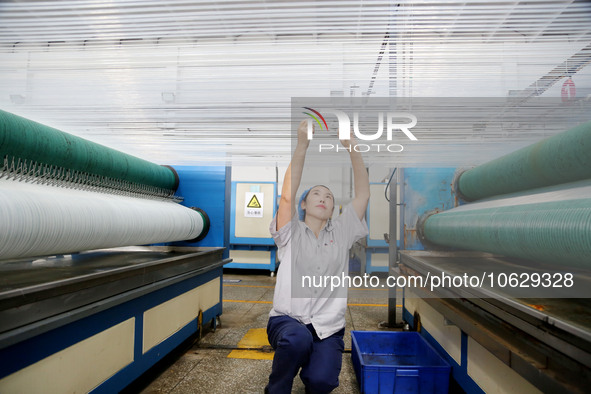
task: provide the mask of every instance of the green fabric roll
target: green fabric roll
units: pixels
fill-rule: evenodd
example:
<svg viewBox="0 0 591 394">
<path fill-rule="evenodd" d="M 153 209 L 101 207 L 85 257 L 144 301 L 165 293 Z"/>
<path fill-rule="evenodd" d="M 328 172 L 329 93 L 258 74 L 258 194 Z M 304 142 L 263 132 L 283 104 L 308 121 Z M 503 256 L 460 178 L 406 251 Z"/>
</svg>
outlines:
<svg viewBox="0 0 591 394">
<path fill-rule="evenodd" d="M 479 209 L 454 209 L 427 217 L 422 231 L 427 240 L 438 245 L 487 252 L 559 265 L 575 266 L 589 268 L 591 264 L 591 197 L 573 200 L 547 202 Z"/>
<path fill-rule="evenodd" d="M 178 180 L 173 170 L 86 140 L 13 114 L 0 110 L 0 158 L 7 156 L 29 161 L 31 160 L 41 164 L 51 165 L 92 174 L 170 190 L 176 190 Z"/>
<path fill-rule="evenodd" d="M 463 197 L 471 201 L 493 196 L 591 178 L 591 122 L 587 122 L 565 132 L 545 139 L 537 143 L 474 168 L 463 173 L 458 180 L 458 189 Z"/>
</svg>

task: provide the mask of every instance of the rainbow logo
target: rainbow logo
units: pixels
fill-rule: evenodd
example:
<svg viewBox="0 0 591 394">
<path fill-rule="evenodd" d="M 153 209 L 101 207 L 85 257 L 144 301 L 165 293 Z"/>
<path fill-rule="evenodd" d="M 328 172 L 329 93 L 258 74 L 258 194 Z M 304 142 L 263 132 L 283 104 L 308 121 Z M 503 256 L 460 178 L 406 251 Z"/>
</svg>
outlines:
<svg viewBox="0 0 591 394">
<path fill-rule="evenodd" d="M 321 119 L 323 123 L 325 130 L 329 131 L 328 130 L 328 128 L 327 123 L 322 115 L 317 111 L 311 108 L 307 107 L 302 107 L 305 109 L 314 113 L 314 114 L 307 112 L 302 112 L 305 114 L 311 117 L 317 122 L 321 129 L 324 127 L 320 121 Z"/>
</svg>

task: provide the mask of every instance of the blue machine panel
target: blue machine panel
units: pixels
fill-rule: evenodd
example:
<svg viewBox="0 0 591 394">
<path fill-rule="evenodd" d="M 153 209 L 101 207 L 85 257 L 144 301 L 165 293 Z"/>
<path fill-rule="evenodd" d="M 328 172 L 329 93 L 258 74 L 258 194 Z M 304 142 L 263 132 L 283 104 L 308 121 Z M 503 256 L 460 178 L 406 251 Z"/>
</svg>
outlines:
<svg viewBox="0 0 591 394">
<path fill-rule="evenodd" d="M 403 197 L 403 217 L 404 229 L 402 249 L 411 250 L 424 250 L 424 247 L 417 237 L 417 232 L 416 225 L 420 217 L 430 212 L 441 211 L 450 209 L 458 205 L 458 199 L 453 190 L 453 184 L 456 168 L 404 168 Z"/>
<path fill-rule="evenodd" d="M 389 254 L 389 246 L 383 237 L 377 239 L 371 237 L 372 222 L 371 207 L 371 198 L 366 211 L 366 219 L 369 230 L 370 228 L 370 233 L 366 238 L 365 265 L 365 273 L 382 272 L 388 272 L 389 266 L 375 265 L 372 262 L 372 255 L 377 254 Z M 385 211 L 379 213 L 389 218 L 389 206 L 384 206 Z M 375 183 L 373 182 L 369 185 L 381 185 L 387 187 L 386 183 Z M 379 196 L 385 200 L 383 193 Z M 389 228 L 384 230 L 385 232 L 389 233 Z M 372 189 L 372 198 L 374 192 Z"/>
<path fill-rule="evenodd" d="M 226 167 L 206 166 L 199 167 L 193 166 L 175 166 L 174 168 L 177 172 L 180 180 L 177 194 L 184 198 L 182 205 L 189 207 L 197 207 L 205 211 L 209 218 L 210 222 L 210 228 L 206 237 L 197 243 L 177 242 L 171 245 L 180 246 L 221 247 L 229 247 L 227 224 L 230 222 L 227 213 L 230 202 L 228 197 L 229 189 L 230 169 Z M 229 255 L 227 249 L 224 253 L 224 259 Z"/>
<path fill-rule="evenodd" d="M 220 293 L 213 296 L 219 301 L 213 306 L 203 312 L 202 319 L 203 324 L 216 319 L 222 312 L 222 266 L 218 267 L 164 287 L 158 283 L 152 283 L 132 291 L 102 300 L 88 306 L 89 309 L 100 310 L 96 313 L 91 313 L 87 316 L 70 322 L 4 348 L 0 349 L 0 379 L 25 368 L 125 321 L 134 318 L 135 330 L 133 347 L 134 351 L 133 361 L 91 391 L 95 393 L 106 393 L 119 392 L 201 328 L 197 317 L 167 338 L 144 353 L 142 349 L 143 344 L 144 312 L 210 281 L 219 280 Z M 56 324 L 61 320 L 72 320 L 72 314 L 77 311 L 71 311 L 50 319 Z M 77 371 L 64 371 L 66 375 Z M 114 304 L 105 309 L 103 305 Z M 52 382 L 46 382 L 50 389 Z M 158 289 L 150 292 L 151 288 Z M 60 379 L 59 375 L 54 379 Z"/>
</svg>

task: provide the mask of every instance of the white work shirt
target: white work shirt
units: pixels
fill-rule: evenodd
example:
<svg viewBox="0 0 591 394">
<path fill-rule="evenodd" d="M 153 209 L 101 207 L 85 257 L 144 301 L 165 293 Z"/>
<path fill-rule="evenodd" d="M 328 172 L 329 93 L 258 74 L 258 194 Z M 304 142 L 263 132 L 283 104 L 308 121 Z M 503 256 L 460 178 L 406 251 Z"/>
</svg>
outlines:
<svg viewBox="0 0 591 394">
<path fill-rule="evenodd" d="M 336 278 L 340 280 L 348 274 L 349 250 L 356 241 L 369 233 L 365 219 L 360 220 L 351 204 L 347 204 L 341 215 L 333 221 L 329 221 L 319 234 L 318 238 L 308 226 L 296 216 L 278 231 L 276 229 L 276 216 L 271 222 L 270 231 L 278 248 L 278 256 L 281 263 L 278 269 L 271 316 L 287 315 L 305 324 L 312 324 L 319 338 L 324 339 L 345 327 L 345 314 L 347 306 L 347 295 L 348 285 L 343 281 L 345 285 L 331 291 L 331 285 L 336 283 Z"/>
</svg>

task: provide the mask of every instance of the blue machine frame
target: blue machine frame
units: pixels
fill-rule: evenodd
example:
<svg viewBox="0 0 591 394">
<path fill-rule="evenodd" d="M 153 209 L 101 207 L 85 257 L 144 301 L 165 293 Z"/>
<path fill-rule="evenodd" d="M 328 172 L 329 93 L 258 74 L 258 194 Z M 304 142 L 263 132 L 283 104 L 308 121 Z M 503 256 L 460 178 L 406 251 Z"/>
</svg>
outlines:
<svg viewBox="0 0 591 394">
<path fill-rule="evenodd" d="M 563 374 L 569 373 L 585 375 L 571 365 L 567 367 L 560 362 L 566 360 L 576 365 L 572 354 L 567 354 L 570 345 L 560 347 L 563 334 L 571 340 L 571 332 L 564 334 L 557 327 L 569 325 L 555 317 L 551 318 L 552 331 L 544 326 L 548 318 L 536 308 L 528 312 L 513 306 L 520 304 L 506 296 L 495 296 L 488 289 L 476 297 L 477 293 L 455 293 L 448 289 L 438 289 L 429 292 L 418 288 L 416 294 L 411 295 L 416 291 L 409 287 L 404 289 L 402 312 L 404 320 L 427 340 L 452 367 L 453 380 L 467 393 L 484 393 L 479 384 L 486 383 L 488 377 L 506 377 L 511 383 L 554 392 L 559 385 L 567 391 L 572 379 L 558 375 L 553 370 L 553 365 L 559 365 Z M 462 251 L 444 249 L 439 256 L 437 249 L 424 247 L 417 235 L 417 223 L 423 215 L 451 209 L 462 204 L 452 186 L 458 170 L 451 168 L 404 168 L 404 180 L 403 249 L 401 253 L 401 265 L 409 275 L 426 275 L 417 264 L 413 263 L 414 256 L 426 256 L 432 267 L 439 265 L 449 268 L 448 263 L 467 264 L 460 258 Z M 492 367 L 486 364 L 479 365 L 483 353 L 497 359 L 499 365 Z M 507 370 L 513 370 L 518 381 L 509 380 Z M 546 364 L 541 366 L 532 360 L 545 358 Z M 503 256 L 494 256 L 494 264 L 500 264 Z M 506 343 L 498 339 L 510 335 L 512 339 Z M 419 299 L 413 312 L 414 298 Z M 453 326 L 443 332 L 440 328 Z M 518 267 L 513 260 L 510 267 Z M 578 355 L 578 350 L 573 350 L 573 354 Z M 546 376 L 544 370 L 550 371 Z"/>
<path fill-rule="evenodd" d="M 198 245 L 202 247 L 227 247 L 222 257 L 227 258 L 229 253 L 227 249 L 229 242 L 229 235 L 226 224 L 230 221 L 227 213 L 230 204 L 229 193 L 230 167 L 205 166 L 201 167 L 191 166 L 174 166 L 181 181 L 177 193 L 184 198 L 182 205 L 189 207 L 195 206 L 204 210 L 209 217 L 210 223 L 210 228 L 209 232 L 205 238 L 195 244 L 184 242 L 176 242 L 171 244 L 178 246 L 191 246 Z"/>
<path fill-rule="evenodd" d="M 372 265 L 372 254 L 389 254 L 389 246 L 387 242 L 383 239 L 378 240 L 374 239 L 371 239 L 369 233 L 366 238 L 366 261 L 365 272 L 369 274 L 375 272 L 388 272 L 389 268 L 388 266 L 376 266 Z M 371 229 L 370 204 L 369 203 L 366 212 L 366 220 L 369 228 Z M 378 182 L 371 182 L 370 185 L 382 185 L 386 186 L 386 183 Z"/>
<path fill-rule="evenodd" d="M 424 250 L 424 246 L 418 238 L 416 228 L 418 219 L 423 215 L 433 210 L 442 211 L 453 208 L 459 204 L 458 198 L 455 194 L 452 186 L 456 170 L 455 168 L 404 168 L 403 192 L 404 196 L 402 220 L 404 229 L 401 235 L 402 239 L 402 249 L 409 250 Z"/>
<path fill-rule="evenodd" d="M 97 309 L 101 311 L 14 344 L 0 350 L 0 379 L 10 375 L 106 330 L 130 319 L 134 319 L 133 362 L 120 369 L 113 375 L 92 390 L 93 393 L 108 393 L 117 392 L 124 388 L 200 329 L 197 316 L 167 338 L 147 351 L 143 353 L 144 312 L 210 281 L 219 279 L 219 302 L 202 312 L 202 322 L 213 321 L 222 314 L 221 294 L 222 290 L 222 265 L 205 273 L 197 274 L 184 280 L 164 287 L 158 282 L 118 295 L 97 302 L 84 308 L 91 310 Z M 62 319 L 69 320 L 70 312 L 65 312 Z"/>
<path fill-rule="evenodd" d="M 170 247 L 199 247 L 188 251 L 179 249 L 179 253 L 157 255 L 146 257 L 145 261 L 127 254 L 133 252 L 121 251 L 123 265 L 110 267 L 111 261 L 106 258 L 106 270 L 96 269 L 89 274 L 64 279 L 64 290 L 58 287 L 47 289 L 45 285 L 27 287 L 48 293 L 37 298 L 37 293 L 17 297 L 24 305 L 6 306 L 6 310 L 0 310 L 6 331 L 0 333 L 0 391 L 4 391 L 3 384 L 9 384 L 10 376 L 73 346 L 124 323 L 126 328 L 122 341 L 133 341 L 128 351 L 134 355 L 126 365 L 113 365 L 113 374 L 105 376 L 103 381 L 85 389 L 95 393 L 110 393 L 122 390 L 185 341 L 198 333 L 203 324 L 211 322 L 214 328 L 222 311 L 222 287 L 223 263 L 227 261 L 229 240 L 227 231 L 230 169 L 225 167 L 182 167 L 175 167 L 181 181 L 177 193 L 185 198 L 182 205 L 199 207 L 207 213 L 210 221 L 210 229 L 206 237 L 197 243 L 180 242 L 168 244 L 153 245 L 156 250 L 163 245 Z M 165 309 L 172 304 L 164 304 L 172 300 L 175 305 L 180 302 L 178 297 L 188 293 L 192 299 L 204 300 L 205 310 L 199 310 L 199 304 L 191 304 L 185 314 L 182 321 L 162 338 L 155 334 L 151 348 L 145 348 L 144 330 L 156 326 L 145 320 L 145 312 L 161 306 Z M 47 316 L 35 314 L 35 310 L 47 312 Z M 206 284 L 202 291 L 190 292 Z M 201 261 L 202 254 L 212 255 Z M 94 356 L 85 352 L 83 358 Z M 76 371 L 63 371 L 74 375 Z M 97 252 L 101 259 L 103 252 Z M 80 254 L 81 259 L 88 254 Z M 55 376 L 59 380 L 64 376 Z M 75 260 L 79 255 L 72 255 Z"/>
</svg>

